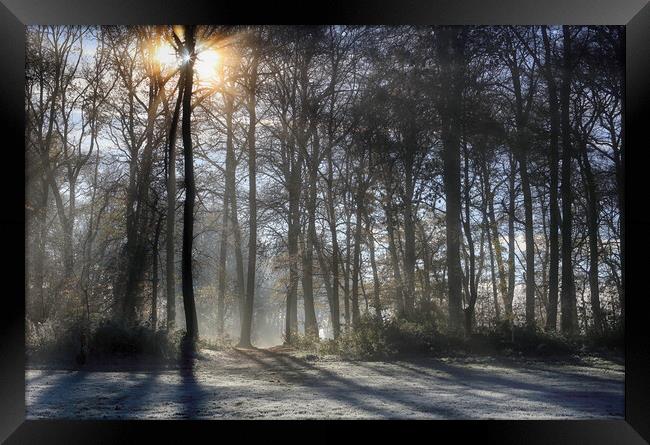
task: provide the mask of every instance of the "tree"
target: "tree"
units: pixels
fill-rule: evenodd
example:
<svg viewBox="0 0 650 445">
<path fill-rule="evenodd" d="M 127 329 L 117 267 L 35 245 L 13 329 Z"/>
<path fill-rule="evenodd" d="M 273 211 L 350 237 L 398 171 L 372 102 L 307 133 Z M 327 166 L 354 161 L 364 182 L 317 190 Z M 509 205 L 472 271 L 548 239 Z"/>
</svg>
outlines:
<svg viewBox="0 0 650 445">
<path fill-rule="evenodd" d="M 560 117 L 557 94 L 557 87 L 553 67 L 554 60 L 552 54 L 553 52 L 548 34 L 548 27 L 544 26 L 542 30 L 545 54 L 544 72 L 547 84 L 550 119 L 550 184 L 550 195 L 549 202 L 550 206 L 549 239 L 550 244 L 549 277 L 549 304 L 547 312 L 546 330 L 555 331 L 557 326 L 557 311 L 559 284 L 559 239 L 558 235 L 560 214 L 558 195 L 559 145 L 559 127 Z"/>
<path fill-rule="evenodd" d="M 562 238 L 561 245 L 562 269 L 561 308 L 562 312 L 561 321 L 561 331 L 565 334 L 570 336 L 578 334 L 577 312 L 572 254 L 573 247 L 572 238 L 573 223 L 572 219 L 573 215 L 572 208 L 572 185 L 571 181 L 572 163 L 573 158 L 571 140 L 570 108 L 570 94 L 573 64 L 572 55 L 572 31 L 570 27 L 565 25 L 563 29 L 563 46 L 562 83 L 560 91 L 561 123 L 562 151 L 561 189 L 562 207 L 562 221 L 561 228 Z"/>
<path fill-rule="evenodd" d="M 443 146 L 443 174 L 446 198 L 446 219 L 447 261 L 449 312 L 449 330 L 453 333 L 459 333 L 461 328 L 462 312 L 461 288 L 462 290 L 462 271 L 460 262 L 461 228 L 460 130 L 462 87 L 461 82 L 465 31 L 448 27 L 440 29 L 437 43 L 437 52 L 441 65 L 441 102 L 439 106 L 441 123 L 441 138 Z"/>
<path fill-rule="evenodd" d="M 184 48 L 189 57 L 184 67 L 183 84 L 182 115 L 182 135 L 184 155 L 184 174 L 185 198 L 183 212 L 182 275 L 183 300 L 185 313 L 187 339 L 194 343 L 198 338 L 198 326 L 195 301 L 192 268 L 192 255 L 194 212 L 194 206 L 196 194 L 194 174 L 194 164 L 191 132 L 192 90 L 194 73 L 193 69 L 196 57 L 195 48 L 195 25 L 189 25 L 184 28 Z"/>
<path fill-rule="evenodd" d="M 526 259 L 526 323 L 528 327 L 535 327 L 535 253 L 532 194 L 529 174 L 528 153 L 530 141 L 528 124 L 535 91 L 536 81 L 534 76 L 535 66 L 534 60 L 527 77 L 527 91 L 522 85 L 522 68 L 526 63 L 526 59 L 522 57 L 509 32 L 506 32 L 506 51 L 504 58 L 511 75 L 512 86 L 514 93 L 514 103 L 515 131 L 513 153 L 518 165 L 522 192 L 524 199 Z"/>
<path fill-rule="evenodd" d="M 255 281 L 257 246 L 257 215 L 256 168 L 256 141 L 255 137 L 256 119 L 256 94 L 258 73 L 259 55 L 257 47 L 258 42 L 254 42 L 250 65 L 247 68 L 246 88 L 248 96 L 248 101 L 247 105 L 249 117 L 248 136 L 249 209 L 249 242 L 246 293 L 241 327 L 240 346 L 251 347 L 251 332 L 253 312 L 253 303 L 255 292 Z"/>
<path fill-rule="evenodd" d="M 169 125 L 167 161 L 167 174 L 166 189 L 167 197 L 166 220 L 166 274 L 167 322 L 167 328 L 168 332 L 172 332 L 174 328 L 176 319 L 176 278 L 175 255 L 176 187 L 176 143 L 178 122 L 184 93 L 184 73 L 181 73 L 178 82 L 178 89 L 176 101 Z"/>
</svg>

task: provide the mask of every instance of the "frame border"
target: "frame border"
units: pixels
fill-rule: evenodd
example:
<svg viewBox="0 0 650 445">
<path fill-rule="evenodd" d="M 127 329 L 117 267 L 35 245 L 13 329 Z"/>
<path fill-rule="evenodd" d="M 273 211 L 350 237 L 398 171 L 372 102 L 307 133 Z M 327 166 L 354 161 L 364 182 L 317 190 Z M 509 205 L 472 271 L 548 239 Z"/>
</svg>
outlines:
<svg viewBox="0 0 650 445">
<path fill-rule="evenodd" d="M 51 0 L 45 4 L 38 0 L 0 0 L 0 45 L 4 59 L 0 67 L 0 111 L 5 160 L 11 171 L 0 174 L 5 208 L 0 214 L 0 232 L 4 237 L 6 264 L 3 270 L 4 297 L 0 312 L 0 440 L 8 439 L 6 443 L 110 443 L 158 438 L 165 442 L 187 440 L 197 428 L 206 429 L 216 438 L 232 432 L 244 440 L 276 438 L 284 441 L 345 441 L 355 435 L 366 440 L 396 441 L 418 433 L 432 437 L 474 438 L 502 443 L 606 444 L 615 442 L 641 444 L 650 439 L 650 386 L 646 380 L 650 374 L 649 336 L 645 324 L 649 313 L 647 292 L 632 292 L 644 288 L 641 279 L 647 271 L 650 225 L 650 209 L 644 202 L 645 148 L 650 99 L 650 4 L 645 0 L 610 1 L 606 0 L 548 0 L 542 3 L 531 0 L 476 0 L 427 2 L 422 0 L 381 1 L 359 0 L 336 0 L 327 5 L 316 5 L 321 10 L 312 14 L 295 0 L 281 5 L 269 2 L 255 7 L 242 2 L 198 0 L 191 3 L 156 0 L 135 1 L 119 0 Z M 633 296 L 627 300 L 625 343 L 625 420 L 482 421 L 456 420 L 438 421 L 250 421 L 244 424 L 239 421 L 91 421 L 25 420 L 25 381 L 24 326 L 25 264 L 15 260 L 24 256 L 24 244 L 17 235 L 25 233 L 25 189 L 15 187 L 24 177 L 24 74 L 25 26 L 36 24 L 151 24 L 174 23 L 282 24 L 300 23 L 375 24 L 603 24 L 626 25 L 626 145 L 637 151 L 626 150 L 625 171 L 626 236 L 628 241 L 626 256 L 627 267 L 625 293 Z"/>
</svg>

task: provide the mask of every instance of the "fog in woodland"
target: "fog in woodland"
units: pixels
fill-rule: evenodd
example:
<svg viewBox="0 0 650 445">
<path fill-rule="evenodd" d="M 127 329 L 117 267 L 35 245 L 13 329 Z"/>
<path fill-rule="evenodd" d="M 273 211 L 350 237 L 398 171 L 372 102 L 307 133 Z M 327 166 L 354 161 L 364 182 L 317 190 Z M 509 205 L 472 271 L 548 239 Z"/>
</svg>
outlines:
<svg viewBox="0 0 650 445">
<path fill-rule="evenodd" d="M 243 346 L 267 347 L 308 338 L 333 339 L 364 331 L 369 324 L 405 320 L 440 335 L 463 337 L 517 327 L 573 338 L 621 333 L 625 313 L 623 179 L 624 139 L 624 40 L 622 27 L 566 26 L 423 27 L 407 26 L 132 26 L 32 26 L 27 28 L 26 77 L 26 303 L 28 346 L 82 332 L 82 341 L 107 324 L 171 335 L 179 331 L 189 343 L 231 341 Z"/>
</svg>

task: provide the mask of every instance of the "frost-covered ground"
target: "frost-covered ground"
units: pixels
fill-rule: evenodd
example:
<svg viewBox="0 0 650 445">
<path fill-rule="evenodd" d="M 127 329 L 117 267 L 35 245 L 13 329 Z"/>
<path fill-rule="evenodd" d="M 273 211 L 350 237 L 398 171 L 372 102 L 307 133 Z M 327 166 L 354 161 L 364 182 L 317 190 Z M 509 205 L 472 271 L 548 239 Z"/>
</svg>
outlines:
<svg viewBox="0 0 650 445">
<path fill-rule="evenodd" d="M 116 419 L 184 419 L 188 418 L 219 419 L 375 418 L 480 419 L 622 418 L 624 413 L 624 367 L 611 361 L 593 358 L 570 364 L 524 361 L 480 359 L 416 359 L 385 362 L 354 362 L 312 357 L 266 350 L 217 352 L 204 350 L 192 368 L 145 371 L 105 371 L 27 370 L 26 375 L 27 418 Z"/>
</svg>

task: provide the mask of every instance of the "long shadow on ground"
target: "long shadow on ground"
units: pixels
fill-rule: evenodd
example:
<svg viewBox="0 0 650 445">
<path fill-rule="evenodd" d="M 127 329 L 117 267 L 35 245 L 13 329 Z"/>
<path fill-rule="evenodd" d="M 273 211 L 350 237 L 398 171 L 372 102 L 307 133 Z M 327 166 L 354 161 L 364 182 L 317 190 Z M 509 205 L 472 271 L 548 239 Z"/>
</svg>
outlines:
<svg viewBox="0 0 650 445">
<path fill-rule="evenodd" d="M 439 360 L 428 360 L 425 364 L 419 363 L 391 362 L 391 366 L 398 367 L 402 372 L 388 371 L 368 362 L 350 362 L 349 366 L 364 367 L 373 372 L 391 378 L 399 378 L 424 385 L 432 385 L 431 378 L 445 383 L 444 388 L 460 397 L 469 392 L 488 403 L 494 403 L 495 415 L 503 414 L 503 407 L 498 405 L 501 400 L 511 397 L 528 400 L 534 404 L 550 405 L 590 416 L 601 414 L 605 416 L 621 414 L 624 402 L 623 383 L 617 379 L 547 369 L 543 367 L 512 369 L 518 375 L 532 374 L 535 370 L 546 373 L 537 382 L 523 381 L 514 375 L 510 377 L 496 374 L 492 371 L 478 369 L 461 365 L 451 365 Z M 422 414 L 440 415 L 449 418 L 466 418 L 472 415 L 461 409 L 441 406 L 440 401 L 423 402 L 421 397 L 412 397 L 408 394 L 388 388 L 366 386 L 316 366 L 306 360 L 289 355 L 265 350 L 257 350 L 253 352 L 238 351 L 264 367 L 285 376 L 289 380 L 319 391 L 325 397 L 335 397 L 370 412 L 378 414 L 390 414 L 369 403 L 368 398 L 383 400 L 391 404 L 398 404 Z M 566 377 L 578 384 L 576 388 L 567 388 Z M 263 356 L 266 360 L 260 359 L 257 355 Z M 309 370 L 311 375 L 302 371 Z M 317 383 L 315 388 L 311 383 Z"/>
<path fill-rule="evenodd" d="M 301 417 L 310 417 L 310 409 L 314 410 L 313 417 L 332 415 L 336 417 L 361 416 L 386 418 L 425 417 L 453 419 L 507 416 L 509 410 L 532 418 L 542 408 L 547 416 L 569 417 L 623 416 L 623 383 L 621 379 L 589 375 L 542 366 L 537 370 L 524 365 L 514 366 L 499 364 L 497 369 L 448 363 L 434 359 L 401 360 L 392 362 L 337 362 L 333 370 L 322 364 L 277 351 L 261 349 L 234 350 L 222 356 L 225 362 L 214 359 L 190 360 L 174 371 L 108 373 L 79 371 L 67 373 L 57 372 L 46 376 L 38 375 L 27 384 L 43 385 L 33 397 L 27 412 L 35 412 L 37 417 L 67 418 L 79 416 L 89 418 L 152 418 L 280 417 L 296 413 Z"/>
<path fill-rule="evenodd" d="M 315 390 L 322 396 L 335 401 L 344 401 L 349 405 L 358 409 L 387 418 L 394 416 L 394 411 L 370 403 L 370 398 L 388 405 L 400 405 L 406 408 L 420 413 L 449 418 L 465 418 L 463 411 L 433 403 L 424 403 L 420 400 L 414 400 L 409 395 L 396 391 L 390 387 L 380 388 L 361 384 L 332 372 L 316 366 L 306 360 L 289 355 L 261 349 L 254 352 L 237 351 L 241 354 L 254 361 L 269 371 L 273 370 L 288 378 L 288 380 L 306 386 L 311 390 Z M 305 374 L 305 369 L 314 373 L 315 375 Z M 256 354 L 259 354 L 268 360 L 259 359 Z M 310 385 L 316 382 L 316 386 Z"/>
</svg>

